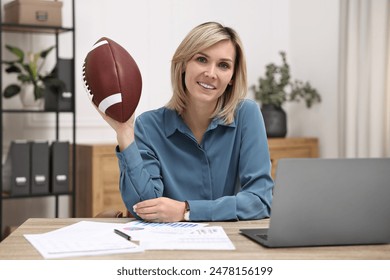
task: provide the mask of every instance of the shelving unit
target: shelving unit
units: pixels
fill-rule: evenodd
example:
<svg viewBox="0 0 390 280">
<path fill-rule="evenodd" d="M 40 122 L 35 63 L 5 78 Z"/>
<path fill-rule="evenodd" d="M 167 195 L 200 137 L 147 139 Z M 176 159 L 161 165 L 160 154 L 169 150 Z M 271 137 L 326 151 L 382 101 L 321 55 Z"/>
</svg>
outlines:
<svg viewBox="0 0 390 280">
<path fill-rule="evenodd" d="M 12 33 L 33 34 L 51 36 L 55 37 L 56 62 L 59 58 L 59 48 L 61 47 L 59 41 L 59 35 L 71 32 L 73 65 L 72 64 L 73 74 L 73 82 L 70 89 L 72 93 L 72 109 L 69 111 L 61 111 L 57 110 L 43 111 L 16 109 L 3 109 L 3 97 L 0 98 L 0 141 L 1 157 L 3 160 L 4 151 L 4 135 L 3 114 L 51 114 L 55 116 L 54 124 L 55 134 L 55 139 L 46 139 L 52 141 L 56 141 L 60 140 L 60 114 L 71 114 L 72 118 L 72 139 L 70 145 L 71 154 L 70 159 L 71 159 L 70 180 L 70 188 L 69 192 L 40 194 L 33 194 L 18 196 L 13 196 L 3 192 L 4 188 L 2 180 L 0 180 L 0 240 L 3 240 L 3 218 L 4 214 L 3 209 L 3 200 L 17 200 L 31 198 L 54 197 L 55 201 L 55 217 L 59 216 L 59 196 L 67 196 L 71 197 L 72 203 L 72 217 L 76 212 L 76 149 L 74 148 L 76 144 L 76 125 L 75 102 L 74 63 L 75 53 L 75 0 L 68 0 L 68 3 L 72 5 L 71 10 L 72 27 L 45 26 L 41 25 L 16 24 L 10 23 L 3 23 L 2 14 L 0 11 L 0 58 L 3 58 L 2 50 L 4 45 L 3 38 L 3 33 Z M 0 79 L 0 84 L 1 96 L 3 87 L 3 73 Z M 3 161 L 0 165 L 0 173 L 3 177 Z M 0 1 L 1 12 L 3 9 L 3 4 L 1 0 Z"/>
</svg>

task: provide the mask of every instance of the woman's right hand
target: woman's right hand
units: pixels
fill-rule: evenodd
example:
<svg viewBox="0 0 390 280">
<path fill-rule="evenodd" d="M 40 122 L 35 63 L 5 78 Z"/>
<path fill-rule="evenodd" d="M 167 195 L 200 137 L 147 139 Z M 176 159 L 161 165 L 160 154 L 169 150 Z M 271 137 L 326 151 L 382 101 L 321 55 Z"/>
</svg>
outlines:
<svg viewBox="0 0 390 280">
<path fill-rule="evenodd" d="M 119 147 L 120 151 L 122 151 L 128 147 L 134 140 L 134 125 L 135 115 L 133 114 L 126 122 L 122 123 L 115 120 L 103 113 L 97 108 L 96 107 L 97 110 L 105 121 L 115 130 L 117 136 L 117 140 Z"/>
</svg>

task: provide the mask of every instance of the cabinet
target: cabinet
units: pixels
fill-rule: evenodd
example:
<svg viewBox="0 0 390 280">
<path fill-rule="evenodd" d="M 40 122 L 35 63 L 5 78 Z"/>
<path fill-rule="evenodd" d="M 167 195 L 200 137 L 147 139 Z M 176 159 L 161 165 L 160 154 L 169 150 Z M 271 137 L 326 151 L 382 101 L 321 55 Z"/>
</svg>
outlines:
<svg viewBox="0 0 390 280">
<path fill-rule="evenodd" d="M 58 63 L 59 59 L 59 49 L 69 47 L 67 43 L 65 47 L 62 45 L 64 40 L 60 40 L 64 34 L 68 34 L 66 39 L 71 42 L 71 49 L 66 51 L 71 52 L 70 83 L 69 90 L 72 94 L 70 103 L 72 108 L 65 110 L 60 110 L 59 101 L 56 109 L 44 110 L 10 109 L 4 108 L 3 96 L 0 99 L 0 127 L 1 131 L 0 142 L 1 154 L 3 163 L 5 152 L 5 147 L 9 146 L 11 140 L 3 141 L 6 139 L 5 134 L 10 131 L 5 131 L 4 127 L 5 115 L 16 115 L 35 116 L 38 114 L 43 114 L 54 115 L 50 119 L 51 124 L 49 129 L 53 128 L 54 131 L 52 139 L 43 139 L 50 141 L 61 141 L 60 134 L 62 130 L 61 116 L 64 114 L 70 114 L 70 130 L 72 135 L 68 137 L 67 141 L 71 142 L 71 148 L 76 142 L 76 128 L 74 72 L 75 42 L 75 0 L 65 0 L 68 8 L 66 11 L 70 13 L 71 23 L 71 27 L 25 24 L 5 23 L 2 17 L 4 13 L 0 12 L 0 56 L 3 61 L 3 48 L 5 44 L 10 44 L 23 48 L 23 39 L 30 35 L 38 39 L 44 36 L 51 36 L 50 40 L 54 40 L 55 52 L 55 58 Z M 2 180 L 0 180 L 0 239 L 1 241 L 4 227 L 3 222 L 4 213 L 3 209 L 5 200 L 11 201 L 35 198 L 50 197 L 54 199 L 55 208 L 55 217 L 58 217 L 59 211 L 59 200 L 60 196 L 66 196 L 70 197 L 71 203 L 71 211 L 73 217 L 75 212 L 75 205 L 76 158 L 75 149 L 70 149 L 69 191 L 58 193 L 34 194 L 30 194 L 14 196 L 4 192 L 4 188 Z M 16 43 L 4 40 L 5 34 L 19 34 L 20 40 Z M 37 139 L 30 139 L 28 132 L 23 131 L 23 138 L 32 141 Z M 4 87 L 3 82 L 4 76 L 3 71 L 0 80 L 0 85 L 1 93 Z M 0 163 L 0 173 L 3 177 L 3 164 Z M 2 1 L 0 0 L 0 6 L 3 12 L 4 5 Z M 14 37 L 10 36 L 11 40 Z"/>
<path fill-rule="evenodd" d="M 272 167 L 271 174 L 274 179 L 279 158 L 311 158 L 318 157 L 319 153 L 318 142 L 318 138 L 269 138 L 268 141 L 270 156 Z"/>
<path fill-rule="evenodd" d="M 99 213 L 106 210 L 119 210 L 125 212 L 125 207 L 122 200 L 119 189 L 119 171 L 118 160 L 115 153 L 115 144 L 106 144 L 84 145 L 78 144 L 76 147 L 78 161 L 77 168 L 77 173 L 80 174 L 77 178 L 76 191 L 77 210 L 76 217 L 94 217 Z"/>
</svg>

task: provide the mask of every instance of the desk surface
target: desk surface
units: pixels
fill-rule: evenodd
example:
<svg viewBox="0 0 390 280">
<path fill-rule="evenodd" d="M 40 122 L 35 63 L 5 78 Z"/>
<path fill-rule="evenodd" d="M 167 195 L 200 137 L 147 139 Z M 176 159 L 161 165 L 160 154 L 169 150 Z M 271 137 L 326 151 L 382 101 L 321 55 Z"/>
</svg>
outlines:
<svg viewBox="0 0 390 280">
<path fill-rule="evenodd" d="M 343 259 L 390 259 L 390 244 L 386 245 L 339 246 L 310 247 L 302 248 L 288 248 L 268 249 L 246 238 L 239 233 L 239 228 L 268 228 L 269 220 L 259 220 L 254 221 L 224 222 L 208 223 L 211 225 L 221 225 L 235 246 L 237 250 L 229 251 L 204 251 L 206 250 L 195 251 L 191 250 L 185 251 L 166 250 L 162 251 L 146 251 L 141 253 L 125 254 L 118 254 L 88 257 L 78 258 L 71 259 L 135 259 L 143 260 L 154 259 L 191 259 L 195 260 L 220 259 L 240 260 L 245 259 L 251 260 L 258 259 L 278 260 L 291 259 L 309 260 L 314 259 L 334 259 L 338 260 Z M 27 233 L 31 234 L 44 233 L 53 230 L 84 220 L 111 222 L 128 222 L 132 219 L 119 218 L 121 219 L 82 219 L 78 218 L 56 219 L 31 218 L 24 223 L 9 236 L 0 243 L 0 259 L 21 259 L 25 260 L 38 259 L 42 259 L 42 257 L 28 241 L 22 235 Z"/>
</svg>

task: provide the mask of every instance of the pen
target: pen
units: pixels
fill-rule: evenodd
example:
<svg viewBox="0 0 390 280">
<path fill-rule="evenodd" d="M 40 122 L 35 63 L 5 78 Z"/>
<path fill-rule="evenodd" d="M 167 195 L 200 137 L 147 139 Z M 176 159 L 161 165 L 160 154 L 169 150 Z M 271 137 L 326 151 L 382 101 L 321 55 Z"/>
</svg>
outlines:
<svg viewBox="0 0 390 280">
<path fill-rule="evenodd" d="M 131 236 L 128 235 L 124 233 L 117 229 L 114 229 L 114 232 L 124 238 L 130 241 L 131 240 Z"/>
</svg>

